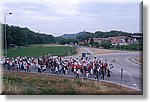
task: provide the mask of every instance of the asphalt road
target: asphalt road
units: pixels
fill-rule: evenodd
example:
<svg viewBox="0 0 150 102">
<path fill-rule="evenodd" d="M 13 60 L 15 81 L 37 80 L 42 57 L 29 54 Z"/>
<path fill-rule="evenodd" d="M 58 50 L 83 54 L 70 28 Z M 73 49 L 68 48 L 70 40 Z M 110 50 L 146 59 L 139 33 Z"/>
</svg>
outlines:
<svg viewBox="0 0 150 102">
<path fill-rule="evenodd" d="M 99 55 L 101 54 L 96 54 L 89 49 L 90 48 L 84 47 L 79 47 L 79 48 L 81 51 L 82 52 L 78 55 L 73 56 L 76 57 L 81 56 L 81 53 L 91 53 L 90 57 L 91 59 L 96 56 L 97 58 L 102 59 L 106 59 L 108 63 L 112 63 L 114 67 L 111 74 L 111 78 L 108 78 L 104 80 L 109 81 L 115 83 L 120 84 L 131 87 L 135 89 L 143 90 L 143 80 L 142 73 L 143 69 L 142 65 L 137 64 L 132 62 L 130 59 L 130 58 L 140 56 L 142 56 L 142 53 L 138 52 L 129 51 L 125 51 L 122 53 L 117 53 L 103 54 Z M 121 69 L 123 69 L 122 83 L 121 81 Z M 114 62 L 111 61 L 115 58 L 116 61 Z"/>
<path fill-rule="evenodd" d="M 113 83 L 120 84 L 124 86 L 127 86 L 131 88 L 137 89 L 142 91 L 143 90 L 142 86 L 143 88 L 142 81 L 143 83 L 142 70 L 142 65 L 137 64 L 130 61 L 130 58 L 138 56 L 141 56 L 141 53 L 139 52 L 133 52 L 125 51 L 122 53 L 118 53 L 102 54 L 96 54 L 89 49 L 91 48 L 85 47 L 77 47 L 80 49 L 80 53 L 78 53 L 77 55 L 69 56 L 66 57 L 70 57 L 76 57 L 76 58 L 82 55 L 82 53 L 91 53 L 91 55 L 89 56 L 91 59 L 91 61 L 94 57 L 98 57 L 96 58 L 107 60 L 108 64 L 112 63 L 114 67 L 112 71 L 111 76 L 110 78 L 105 78 L 105 80 L 100 79 L 100 81 L 105 81 Z M 45 74 L 54 75 L 56 75 L 50 70 L 46 70 L 48 71 L 44 72 Z M 74 77 L 74 74 L 70 72 L 69 71 L 68 75 L 64 75 L 67 77 Z M 33 66 L 31 69 L 32 74 L 33 73 L 37 73 L 37 68 L 36 70 Z M 89 79 L 95 80 L 95 76 L 91 75 L 89 75 Z M 122 82 L 121 81 L 121 70 L 123 67 L 123 71 Z M 115 58 L 117 60 L 114 62 L 111 61 Z M 85 77 L 85 75 L 81 75 L 81 77 Z M 59 76 L 62 76 L 62 74 L 59 74 Z"/>
</svg>

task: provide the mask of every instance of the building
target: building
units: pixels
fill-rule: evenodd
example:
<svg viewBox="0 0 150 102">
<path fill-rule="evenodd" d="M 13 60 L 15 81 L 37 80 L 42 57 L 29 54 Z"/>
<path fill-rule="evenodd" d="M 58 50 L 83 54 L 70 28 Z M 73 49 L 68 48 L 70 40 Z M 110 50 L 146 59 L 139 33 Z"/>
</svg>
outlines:
<svg viewBox="0 0 150 102">
<path fill-rule="evenodd" d="M 114 37 L 110 37 L 108 38 L 109 40 L 112 44 L 113 45 L 127 45 L 128 43 L 127 39 L 129 38 L 126 36 L 116 36 Z"/>
<path fill-rule="evenodd" d="M 100 43 L 102 40 L 102 38 L 93 38 L 94 42 L 96 42 Z"/>
<path fill-rule="evenodd" d="M 143 42 L 143 36 L 141 35 L 133 35 L 131 36 L 133 41 L 132 42 L 136 43 Z"/>
</svg>

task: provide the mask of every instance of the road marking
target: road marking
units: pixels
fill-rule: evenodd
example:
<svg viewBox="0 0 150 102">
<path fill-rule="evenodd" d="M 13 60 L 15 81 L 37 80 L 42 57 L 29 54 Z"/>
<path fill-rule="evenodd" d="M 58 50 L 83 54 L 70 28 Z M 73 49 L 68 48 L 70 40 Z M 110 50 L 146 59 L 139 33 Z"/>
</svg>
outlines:
<svg viewBox="0 0 150 102">
<path fill-rule="evenodd" d="M 131 85 L 137 86 L 137 84 L 133 83 Z"/>
<path fill-rule="evenodd" d="M 128 59 L 132 57 L 128 57 L 127 56 L 126 61 L 134 65 L 141 66 L 143 66 L 138 64 L 131 62 L 133 61 L 131 61 Z"/>
<path fill-rule="evenodd" d="M 131 73 L 127 71 L 124 71 L 128 76 L 131 83 L 131 86 L 133 86 L 138 89 L 139 89 Z"/>
</svg>

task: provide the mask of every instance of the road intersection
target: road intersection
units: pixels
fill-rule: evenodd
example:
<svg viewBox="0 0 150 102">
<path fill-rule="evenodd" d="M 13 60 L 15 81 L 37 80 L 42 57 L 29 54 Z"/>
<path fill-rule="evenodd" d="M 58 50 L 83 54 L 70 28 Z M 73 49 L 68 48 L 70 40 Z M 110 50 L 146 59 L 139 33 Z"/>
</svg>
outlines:
<svg viewBox="0 0 150 102">
<path fill-rule="evenodd" d="M 99 81 L 103 81 L 111 83 L 113 83 L 125 86 L 138 90 L 143 90 L 143 74 L 142 76 L 143 70 L 142 65 L 137 64 L 132 62 L 130 59 L 130 58 L 143 56 L 141 55 L 143 54 L 139 52 L 127 51 L 123 51 L 120 53 L 116 53 L 98 54 L 94 53 L 89 47 L 80 47 L 79 45 L 78 49 L 80 50 L 78 54 L 77 55 L 69 56 L 65 56 L 67 57 L 78 58 L 82 56 L 82 53 L 90 53 L 91 55 L 89 56 L 91 60 L 95 57 L 97 57 L 99 59 L 107 60 L 108 65 L 109 64 L 113 64 L 113 68 L 112 70 L 111 77 L 109 78 L 105 78 L 105 80 L 100 79 Z M 69 74 L 65 75 L 59 74 L 58 76 L 75 77 L 73 73 L 69 72 L 67 73 Z M 53 74 L 51 70 L 49 69 L 48 69 L 43 73 L 51 75 L 55 75 L 57 74 Z M 37 73 L 37 69 L 34 68 L 34 66 L 32 66 L 31 71 L 31 73 Z M 96 80 L 94 75 L 89 75 L 88 79 L 92 80 Z M 121 69 L 123 69 L 122 82 L 121 79 Z M 82 78 L 86 76 L 83 74 L 79 76 Z M 115 62 L 112 62 L 113 59 L 115 59 Z"/>
<path fill-rule="evenodd" d="M 108 63 L 112 63 L 114 67 L 112 72 L 111 74 L 111 78 L 104 79 L 107 81 L 119 84 L 121 84 L 121 69 L 123 69 L 123 72 L 122 85 L 125 85 L 132 88 L 140 90 L 143 90 L 143 84 L 142 86 L 143 82 L 143 74 L 142 76 L 143 69 L 141 64 L 137 64 L 133 62 L 130 60 L 129 59 L 133 57 L 142 56 L 142 53 L 141 52 L 125 51 L 121 52 L 123 53 L 118 53 L 96 54 L 89 49 L 91 48 L 85 47 L 80 47 L 78 48 L 82 51 L 81 52 L 80 54 L 73 56 L 74 57 L 81 56 L 81 53 L 90 53 L 92 54 L 89 56 L 91 59 L 95 57 L 99 58 L 97 59 L 102 59 L 107 60 Z M 115 62 L 112 62 L 113 59 L 115 59 Z"/>
</svg>

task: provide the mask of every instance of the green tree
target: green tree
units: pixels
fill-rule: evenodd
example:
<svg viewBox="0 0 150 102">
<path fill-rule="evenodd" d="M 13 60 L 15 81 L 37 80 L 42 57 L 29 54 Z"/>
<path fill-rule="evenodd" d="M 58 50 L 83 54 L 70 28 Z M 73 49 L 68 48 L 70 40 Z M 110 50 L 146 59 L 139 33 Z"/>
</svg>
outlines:
<svg viewBox="0 0 150 102">
<path fill-rule="evenodd" d="M 90 45 L 93 45 L 94 43 L 94 39 L 92 37 L 90 40 Z"/>
<path fill-rule="evenodd" d="M 102 41 L 101 43 L 101 47 L 108 49 L 111 48 L 112 45 L 111 42 L 106 41 Z"/>
<path fill-rule="evenodd" d="M 6 31 L 7 39 L 7 46 L 9 47 L 10 44 L 14 44 L 18 46 L 24 46 L 30 44 L 38 44 L 51 43 L 55 43 L 56 41 L 55 42 L 55 37 L 51 36 L 53 35 L 48 35 L 44 34 L 36 33 L 25 27 L 26 28 L 22 28 L 18 26 L 12 26 L 6 25 L 6 28 L 7 32 Z M 5 26 L 3 23 L 2 26 L 2 32 L 4 36 L 4 26 Z M 4 37 L 3 35 L 4 43 L 5 41 Z M 2 45 L 5 47 L 4 45 L 6 44 Z"/>
<path fill-rule="evenodd" d="M 94 42 L 93 46 L 96 46 L 94 47 L 99 48 L 100 47 L 100 43 L 96 42 Z"/>
</svg>

